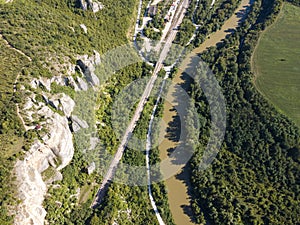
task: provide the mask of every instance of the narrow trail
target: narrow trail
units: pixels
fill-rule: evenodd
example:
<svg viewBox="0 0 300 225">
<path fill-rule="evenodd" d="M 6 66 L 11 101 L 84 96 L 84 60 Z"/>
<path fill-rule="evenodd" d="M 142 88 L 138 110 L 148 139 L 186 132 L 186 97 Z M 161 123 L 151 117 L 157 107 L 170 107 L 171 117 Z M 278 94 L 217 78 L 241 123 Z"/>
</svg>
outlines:
<svg viewBox="0 0 300 225">
<path fill-rule="evenodd" d="M 20 113 L 19 105 L 20 104 L 16 103 L 16 111 L 17 115 L 20 119 L 22 123 L 22 124 L 24 127 L 26 131 L 30 129 L 26 124 L 23 118 Z M 15 94 L 17 90 L 17 82 L 20 76 L 20 72 L 19 72 L 14 82 L 14 85 L 13 90 Z"/>
<path fill-rule="evenodd" d="M 29 62 L 33 61 L 32 60 L 32 59 L 23 52 L 21 50 L 17 49 L 10 44 L 3 36 L 0 32 L 0 38 L 3 40 L 7 47 L 17 52 L 28 59 Z M 27 126 L 23 118 L 20 113 L 19 105 L 20 104 L 16 103 L 16 111 L 17 115 L 20 119 L 26 131 L 30 129 L 31 128 Z M 13 92 L 16 93 L 17 91 L 17 83 L 21 72 L 18 73 L 13 85 Z"/>
<path fill-rule="evenodd" d="M 0 32 L 0 38 L 3 39 L 3 40 L 7 46 L 20 54 L 25 57 L 31 62 L 32 60 L 30 57 L 23 52 L 21 50 L 17 49 L 10 44 L 3 36 Z"/>
</svg>

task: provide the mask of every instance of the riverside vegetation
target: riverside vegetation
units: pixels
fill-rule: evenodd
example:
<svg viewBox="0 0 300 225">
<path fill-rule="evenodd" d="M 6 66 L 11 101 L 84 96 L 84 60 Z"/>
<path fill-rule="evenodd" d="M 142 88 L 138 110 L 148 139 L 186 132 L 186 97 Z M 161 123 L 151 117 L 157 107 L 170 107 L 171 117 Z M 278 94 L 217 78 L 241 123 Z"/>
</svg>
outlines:
<svg viewBox="0 0 300 225">
<path fill-rule="evenodd" d="M 260 95 L 253 84 L 254 76 L 251 71 L 250 58 L 261 32 L 274 21 L 280 10 L 283 2 L 270 0 L 270 1 L 255 2 L 247 18 L 239 29 L 216 47 L 209 48 L 206 52 L 201 55 L 202 59 L 209 64 L 220 83 L 226 100 L 227 108 L 227 125 L 224 143 L 217 157 L 208 170 L 202 171 L 197 170 L 199 163 L 209 137 L 210 118 L 208 105 L 205 95 L 199 86 L 192 84 L 190 88 L 190 95 L 195 99 L 195 105 L 198 109 L 201 126 L 197 151 L 190 163 L 193 194 L 193 208 L 199 223 L 207 221 L 211 224 L 295 224 L 300 222 L 298 217 L 300 210 L 299 187 L 300 161 L 299 130 L 296 125 L 285 116 L 281 114 Z M 198 76 L 205 76 L 198 67 Z"/>
<path fill-rule="evenodd" d="M 267 223 L 280 224 L 298 224 L 299 205 L 299 130 L 284 116 L 280 114 L 259 95 L 252 83 L 253 75 L 250 70 L 250 58 L 260 32 L 273 21 L 280 8 L 281 2 L 269 1 L 258 1 L 254 4 L 248 17 L 241 28 L 216 48 L 210 48 L 202 57 L 209 64 L 217 76 L 225 93 L 228 113 L 228 127 L 223 147 L 212 167 L 203 173 L 198 173 L 197 166 L 208 137 L 209 115 L 206 99 L 199 87 L 192 85 L 189 91 L 195 102 L 202 125 L 200 132 L 198 149 L 190 164 L 193 189 L 193 208 L 199 223 L 208 220 L 212 224 L 234 224 L 238 223 L 259 224 Z M 96 14 L 78 9 L 73 1 L 46 0 L 48 1 L 17 1 L 10 4 L 2 5 L 0 29 L 4 37 L 10 44 L 31 57 L 33 62 L 17 67 L 26 61 L 4 46 L 5 52 L 15 60 L 5 60 L 2 68 L 12 68 L 23 71 L 20 81 L 25 85 L 33 77 L 44 76 L 49 77 L 59 72 L 54 64 L 63 64 L 67 61 L 75 63 L 75 55 L 90 53 L 94 49 L 102 53 L 127 41 L 126 35 L 139 2 L 122 0 L 117 4 L 111 0 L 102 1 L 105 6 L 104 10 Z M 146 187 L 132 187 L 124 185 L 112 184 L 100 208 L 92 211 L 89 207 L 102 176 L 95 174 L 88 176 L 86 172 L 87 164 L 78 148 L 71 163 L 62 172 L 64 177 L 63 181 L 56 182 L 60 187 L 53 186 L 49 191 L 49 195 L 44 204 L 48 213 L 46 219 L 52 224 L 107 224 L 117 221 L 123 224 L 153 224 L 156 219 L 148 198 Z M 111 105 L 117 93 L 134 79 L 148 75 L 152 70 L 143 62 L 127 67 L 117 72 L 112 80 L 103 87 L 99 100 L 100 106 L 96 113 L 97 118 L 106 124 L 105 128 L 101 127 L 98 132 L 101 140 L 112 154 L 120 142 L 112 132 L 111 115 Z M 15 113 L 15 103 L 20 100 L 13 98 L 13 83 L 16 75 L 14 71 L 7 69 L 8 73 L 4 79 L 8 84 L 2 88 L 5 95 L 1 95 L 2 111 L 5 115 L 1 120 L 1 142 L 9 145 L 10 153 L 20 143 L 20 150 L 26 136 Z M 1 224 L 10 224 L 13 218 L 7 216 L 6 205 L 13 199 L 13 193 L 9 187 L 9 174 L 15 158 L 21 156 L 13 154 L 9 156 L 1 155 L 3 162 L 1 170 Z M 164 220 L 169 224 L 173 223 L 168 207 L 163 183 L 153 185 L 154 196 Z M 140 137 L 144 137 L 154 101 L 150 100 L 135 131 Z M 127 150 L 122 161 L 135 164 L 144 164 L 145 158 L 143 152 Z M 209 33 L 218 28 L 226 16 L 206 23 L 211 23 Z M 232 6 L 228 5 L 223 14 L 229 16 L 238 3 L 231 1 Z M 150 153 L 153 162 L 159 160 L 157 148 Z M 201 30 L 195 40 L 195 46 L 201 43 L 203 39 Z M 81 193 L 81 203 L 75 196 L 79 187 L 87 193 Z M 78 24 L 83 23 L 88 27 L 88 33 L 84 34 Z M 14 135 L 16 142 L 6 143 L 7 135 Z M 208 13 L 208 5 L 197 14 Z M 178 39 L 179 43 L 186 43 L 186 40 Z M 184 26 L 189 27 L 191 22 L 186 22 Z M 63 204 L 58 205 L 57 200 Z"/>
</svg>

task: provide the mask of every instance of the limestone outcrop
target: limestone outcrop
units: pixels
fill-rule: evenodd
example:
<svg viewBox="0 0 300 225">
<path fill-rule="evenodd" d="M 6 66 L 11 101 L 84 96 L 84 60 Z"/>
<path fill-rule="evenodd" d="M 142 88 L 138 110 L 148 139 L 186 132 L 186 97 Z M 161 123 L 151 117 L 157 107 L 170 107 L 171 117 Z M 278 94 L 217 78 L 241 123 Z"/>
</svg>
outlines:
<svg viewBox="0 0 300 225">
<path fill-rule="evenodd" d="M 38 117 L 46 119 L 38 124 L 39 128 L 30 126 L 31 129 L 47 129 L 47 132 L 41 138 L 41 140 L 36 140 L 29 150 L 29 151 L 25 153 L 24 160 L 18 160 L 15 165 L 14 171 L 17 179 L 16 180 L 19 192 L 18 191 L 18 196 L 21 201 L 17 208 L 14 224 L 22 225 L 31 224 L 44 224 L 44 220 L 46 213 L 42 205 L 47 189 L 47 184 L 51 183 L 57 180 L 61 180 L 62 176 L 59 171 L 71 162 L 74 154 L 73 137 L 69 125 L 67 117 L 70 117 L 76 103 L 67 95 L 63 93 L 51 96 L 51 95 L 45 93 L 44 96 L 45 103 L 37 102 L 34 94 L 27 98 L 27 101 L 24 106 L 24 109 L 27 115 L 26 120 L 31 122 L 33 113 Z M 46 179 L 41 175 L 49 168 L 53 170 L 54 174 Z M 54 106 L 65 114 L 61 115 L 54 111 L 45 104 L 50 103 Z"/>
<path fill-rule="evenodd" d="M 73 116 L 71 117 L 72 123 L 72 128 L 74 133 L 75 131 L 75 133 L 79 131 L 79 130 L 83 128 L 84 129 L 88 128 L 89 127 L 87 122 L 78 118 L 77 116 Z"/>
<path fill-rule="evenodd" d="M 68 126 L 68 121 L 66 117 L 54 112 L 47 106 L 43 106 L 38 112 L 39 114 L 48 117 L 47 121 L 49 133 L 43 137 L 44 143 L 40 141 L 36 141 L 25 155 L 24 160 L 18 160 L 15 166 L 15 171 L 19 189 L 19 198 L 23 201 L 18 207 L 15 219 L 15 224 L 44 224 L 44 220 L 46 213 L 42 206 L 42 203 L 47 190 L 46 186 L 41 174 L 51 166 L 56 170 L 55 176 L 51 177 L 47 182 L 51 182 L 62 179 L 61 174 L 57 171 L 67 166 L 72 159 L 74 152 L 72 134 Z M 68 106 L 71 111 L 72 106 Z"/>
<path fill-rule="evenodd" d="M 86 80 L 94 86 L 98 86 L 100 82 L 99 83 L 99 79 L 95 74 L 95 66 L 99 65 L 101 63 L 100 54 L 96 51 L 94 51 L 94 55 L 89 57 L 88 55 L 84 55 L 80 57 L 77 61 L 77 66 L 78 64 L 79 69 L 84 75 L 86 78 Z"/>
<path fill-rule="evenodd" d="M 52 182 L 63 179 L 60 170 L 69 164 L 72 159 L 74 154 L 73 137 L 72 132 L 76 132 L 84 128 L 88 128 L 87 122 L 72 114 L 76 103 L 71 97 L 64 93 L 55 94 L 51 93 L 51 87 L 53 83 L 62 86 L 67 86 L 71 87 L 76 91 L 87 91 L 90 85 L 95 87 L 100 83 L 98 78 L 95 74 L 95 67 L 101 63 L 100 54 L 94 50 L 94 55 L 90 56 L 86 55 L 78 56 L 77 65 L 73 65 L 75 74 L 75 67 L 81 71 L 82 76 L 76 76 L 75 79 L 72 75 L 62 76 L 55 76 L 51 78 L 34 78 L 30 83 L 32 88 L 37 89 L 43 87 L 42 91 L 39 89 L 40 93 L 34 93 L 28 90 L 24 90 L 27 94 L 26 102 L 21 110 L 22 119 L 24 119 L 24 125 L 27 131 L 34 129 L 39 132 L 39 137 L 25 154 L 23 160 L 18 160 L 15 165 L 14 171 L 18 188 L 18 196 L 21 202 L 17 207 L 14 224 L 19 225 L 25 225 L 29 224 L 42 225 L 45 221 L 46 212 L 43 206 L 44 198 L 47 192 L 47 185 L 51 185 Z M 94 172 L 94 165 L 90 164 L 89 173 Z M 73 121 L 70 128 L 69 120 Z M 88 5 L 94 2 L 86 1 Z M 52 175 L 47 177 L 45 174 Z"/>
<path fill-rule="evenodd" d="M 86 10 L 90 9 L 91 10 L 95 13 L 99 11 L 104 7 L 102 3 L 94 0 L 78 0 L 79 5 L 81 9 Z"/>
</svg>

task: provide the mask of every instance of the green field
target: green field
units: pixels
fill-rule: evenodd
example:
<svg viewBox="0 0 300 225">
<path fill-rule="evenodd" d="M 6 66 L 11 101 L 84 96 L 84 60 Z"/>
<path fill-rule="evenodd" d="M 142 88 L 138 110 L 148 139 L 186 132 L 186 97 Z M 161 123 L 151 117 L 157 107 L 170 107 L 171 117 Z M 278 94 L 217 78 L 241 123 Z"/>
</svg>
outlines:
<svg viewBox="0 0 300 225">
<path fill-rule="evenodd" d="M 255 83 L 258 89 L 267 99 L 271 101 L 278 110 L 286 115 L 290 118 L 300 127 L 300 44 L 300 8 L 287 3 L 285 3 L 276 22 L 263 33 L 257 46 L 253 56 L 252 67 L 256 75 Z"/>
</svg>

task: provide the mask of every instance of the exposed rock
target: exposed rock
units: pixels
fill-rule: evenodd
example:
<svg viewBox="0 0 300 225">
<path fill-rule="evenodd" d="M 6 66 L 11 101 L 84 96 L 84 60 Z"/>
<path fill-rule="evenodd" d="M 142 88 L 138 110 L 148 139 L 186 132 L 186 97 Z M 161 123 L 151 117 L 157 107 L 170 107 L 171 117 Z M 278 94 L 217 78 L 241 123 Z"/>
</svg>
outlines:
<svg viewBox="0 0 300 225">
<path fill-rule="evenodd" d="M 88 169 L 87 167 L 88 173 L 89 175 L 93 173 L 96 168 L 95 162 L 92 162 L 88 167 Z"/>
<path fill-rule="evenodd" d="M 31 87 L 35 89 L 36 89 L 39 83 L 37 79 L 33 79 L 30 83 Z"/>
<path fill-rule="evenodd" d="M 53 124 L 51 125 L 50 130 L 50 138 L 44 143 L 53 151 L 55 155 L 59 157 L 61 161 L 61 165 L 58 166 L 58 170 L 63 168 L 70 162 L 73 157 L 74 151 L 72 139 L 72 134 L 69 128 L 67 118 L 63 117 L 56 113 L 54 113 L 52 117 Z"/>
<path fill-rule="evenodd" d="M 75 103 L 72 98 L 67 95 L 63 93 L 59 93 L 61 94 L 54 95 L 48 98 L 46 94 L 43 95 L 43 97 L 47 104 L 49 104 L 56 109 L 61 111 L 68 117 L 70 117 L 71 113 L 73 110 L 75 106 Z"/>
<path fill-rule="evenodd" d="M 81 90 L 86 91 L 88 90 L 88 85 L 82 78 L 78 77 L 77 77 L 78 85 Z"/>
<path fill-rule="evenodd" d="M 62 110 L 67 117 L 70 117 L 73 110 L 75 106 L 75 103 L 73 99 L 69 96 L 63 93 L 60 99 L 59 98 L 62 108 Z"/>
<path fill-rule="evenodd" d="M 74 132 L 78 132 L 81 128 L 84 128 L 85 129 L 89 127 L 86 121 L 80 120 L 77 116 L 73 116 L 72 114 L 71 118 L 72 122 L 72 128 Z"/>
<path fill-rule="evenodd" d="M 79 2 L 80 8 L 84 10 L 90 9 L 95 13 L 99 11 L 104 7 L 102 3 L 94 0 L 78 0 Z"/>
<path fill-rule="evenodd" d="M 55 205 L 56 204 L 58 208 L 61 208 L 63 204 L 59 201 L 55 201 Z"/>
<path fill-rule="evenodd" d="M 90 1 L 88 0 L 90 3 L 91 1 L 90 5 L 91 8 L 94 13 L 98 12 L 99 11 L 104 7 L 102 3 L 100 2 L 95 1 L 93 2 L 90 0 Z"/>
<path fill-rule="evenodd" d="M 44 145 L 38 141 L 33 145 L 23 161 L 18 160 L 15 166 L 15 171 L 17 179 L 19 191 L 19 196 L 22 201 L 22 203 L 18 205 L 17 213 L 16 215 L 14 224 L 31 224 L 30 220 L 33 221 L 33 224 L 43 224 L 46 212 L 42 207 L 42 203 L 47 189 L 45 184 L 42 179 L 41 173 L 46 169 L 47 169 L 49 165 L 47 161 L 48 158 L 54 158 L 55 156 L 49 147 Z"/>
<path fill-rule="evenodd" d="M 80 7 L 82 10 L 87 10 L 87 2 L 84 0 L 78 0 Z"/>
<path fill-rule="evenodd" d="M 23 108 L 24 110 L 28 110 L 32 108 L 34 104 L 32 100 L 30 100 L 32 99 L 28 97 L 26 102 L 25 103 Z"/>
<path fill-rule="evenodd" d="M 99 138 L 95 137 L 90 137 L 90 148 L 88 149 L 92 150 L 95 149 L 97 145 L 100 141 Z"/>
<path fill-rule="evenodd" d="M 48 98 L 46 95 L 42 95 L 44 100 L 45 100 L 46 103 L 50 105 L 56 109 L 58 109 L 59 105 L 59 101 L 57 97 L 56 99 L 54 96 L 49 99 Z"/>
<path fill-rule="evenodd" d="M 39 81 L 39 85 L 41 85 L 45 87 L 48 91 L 51 91 L 51 80 L 46 78 L 43 78 L 43 77 L 38 80 Z"/>
<path fill-rule="evenodd" d="M 67 78 L 67 82 L 76 92 L 80 90 L 73 77 L 72 76 L 68 76 Z M 75 69 L 74 70 L 75 72 Z"/>
<path fill-rule="evenodd" d="M 67 78 L 63 76 L 55 76 L 50 79 L 50 83 L 56 82 L 58 85 L 63 86 L 67 86 Z"/>
<path fill-rule="evenodd" d="M 100 64 L 101 63 L 100 54 L 96 51 L 94 49 L 94 55 L 89 57 L 88 55 L 84 55 L 80 57 L 77 61 L 77 64 L 85 76 L 88 82 L 95 86 L 99 85 L 99 79 L 95 74 L 95 66 Z"/>
<path fill-rule="evenodd" d="M 15 171 L 17 179 L 19 192 L 18 196 L 22 201 L 17 208 L 14 224 L 18 224 L 22 225 L 27 224 L 44 224 L 44 220 L 46 213 L 42 206 L 43 201 L 47 190 L 45 182 L 43 181 L 41 173 L 47 169 L 50 165 L 59 170 L 65 167 L 71 160 L 74 154 L 73 137 L 68 125 L 68 121 L 66 117 L 53 112 L 49 107 L 44 105 L 37 113 L 48 118 L 47 120 L 49 132 L 49 137 L 44 139 L 45 143 L 38 141 L 35 142 L 25 156 L 23 161 L 18 160 L 15 166 Z M 57 171 L 55 175 L 49 180 L 46 182 L 51 182 L 62 179 L 62 175 Z M 65 104 L 69 104 L 70 100 L 68 97 L 63 97 Z M 65 112 L 70 114 L 72 106 Z"/>
<path fill-rule="evenodd" d="M 56 181 L 60 181 L 64 178 L 63 177 L 62 175 L 59 171 L 55 170 L 55 174 L 49 179 L 46 181 L 44 181 L 48 184 L 50 184 Z"/>
<path fill-rule="evenodd" d="M 80 24 L 80 27 L 83 29 L 84 33 L 88 34 L 87 33 L 87 26 L 86 28 L 85 24 Z"/>
<path fill-rule="evenodd" d="M 44 224 L 46 212 L 43 206 L 43 201 L 47 191 L 46 183 L 51 183 L 54 181 L 62 179 L 62 174 L 58 171 L 70 163 L 74 155 L 73 138 L 69 125 L 67 117 L 72 117 L 72 127 L 75 132 L 83 128 L 89 127 L 86 121 L 81 120 L 76 116 L 71 116 L 75 103 L 72 98 L 63 93 L 51 96 L 48 92 L 43 94 L 45 101 L 64 113 L 64 117 L 51 110 L 44 102 L 39 102 L 35 100 L 35 96 L 33 93 L 27 99 L 24 107 L 26 119 L 28 123 L 36 122 L 35 116 L 44 118 L 39 122 L 38 126 L 47 128 L 47 134 L 43 134 L 42 141 L 36 141 L 25 155 L 24 160 L 18 160 L 15 165 L 14 171 L 15 171 L 18 190 L 18 196 L 22 202 L 17 207 L 14 224 L 26 225 L 29 224 Z M 72 76 L 57 76 L 50 78 L 46 78 L 32 79 L 31 84 L 32 88 L 37 88 L 42 85 L 50 92 L 52 83 L 55 82 L 60 86 L 68 85 L 72 86 L 75 90 L 88 90 L 88 82 L 94 85 L 99 85 L 99 78 L 94 74 L 95 66 L 101 64 L 100 54 L 94 50 L 94 55 L 90 57 L 86 55 L 79 58 L 77 63 L 84 75 L 84 79 L 77 77 L 78 86 Z M 50 166 L 54 168 L 54 175 L 46 181 L 43 181 L 42 172 L 46 170 Z M 94 2 L 85 0 L 81 0 L 88 7 L 95 10 Z M 75 73 L 75 66 L 73 65 L 68 72 Z M 96 140 L 91 140 L 91 147 L 97 144 Z M 95 167 L 91 163 L 90 172 L 92 173 Z M 37 125 L 33 124 L 29 129 L 36 129 Z"/>
</svg>

